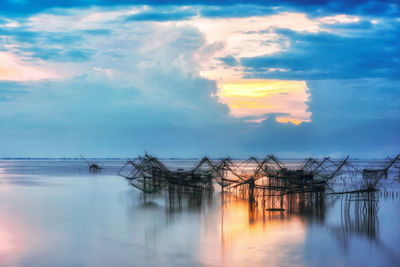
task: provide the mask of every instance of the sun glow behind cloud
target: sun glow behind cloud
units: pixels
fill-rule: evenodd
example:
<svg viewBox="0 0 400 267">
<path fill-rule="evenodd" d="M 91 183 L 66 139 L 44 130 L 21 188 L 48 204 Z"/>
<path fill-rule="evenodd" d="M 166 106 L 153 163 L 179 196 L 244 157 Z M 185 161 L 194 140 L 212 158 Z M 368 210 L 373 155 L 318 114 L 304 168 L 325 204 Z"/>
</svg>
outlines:
<svg viewBox="0 0 400 267">
<path fill-rule="evenodd" d="M 265 114 L 272 113 L 282 113 L 276 118 L 280 122 L 290 122 L 298 124 L 304 121 L 309 121 L 310 117 L 310 112 L 306 111 L 307 109 L 306 101 L 308 100 L 307 87 L 305 81 L 260 80 L 252 79 L 244 79 L 231 83 L 221 84 L 221 88 L 219 94 L 220 99 L 230 107 L 231 111 L 231 115 L 238 117 L 253 116 L 254 118 L 249 121 L 258 122 L 266 118 Z"/>
<path fill-rule="evenodd" d="M 297 81 L 246 79 L 246 70 L 240 66 L 240 58 L 270 55 L 291 49 L 292 45 L 288 38 L 279 33 L 276 29 L 284 29 L 315 34 L 329 30 L 324 28 L 324 24 L 347 23 L 359 22 L 359 17 L 343 15 L 317 18 L 309 18 L 306 13 L 285 12 L 269 15 L 234 18 L 208 18 L 197 15 L 178 21 L 125 21 L 130 16 L 148 11 L 148 6 L 136 6 L 124 9 L 106 10 L 95 8 L 83 10 L 73 9 L 64 14 L 39 14 L 28 18 L 26 26 L 33 32 L 63 33 L 77 31 L 104 29 L 113 30 L 113 42 L 99 46 L 98 37 L 88 35 L 85 43 L 81 48 L 94 51 L 99 55 L 110 53 L 103 48 L 107 47 L 115 51 L 121 46 L 120 52 L 130 54 L 122 49 L 129 38 L 135 39 L 135 33 L 153 37 L 151 42 L 141 42 L 145 45 L 136 47 L 143 54 L 152 54 L 146 60 L 138 59 L 136 64 L 139 68 L 159 65 L 165 56 L 169 65 L 171 61 L 164 50 L 169 43 L 174 43 L 179 36 L 179 29 L 191 28 L 200 31 L 204 38 L 205 43 L 201 44 L 201 38 L 193 39 L 192 46 L 198 50 L 193 53 L 193 60 L 187 59 L 188 55 L 182 54 L 175 58 L 171 58 L 172 64 L 189 72 L 196 71 L 203 77 L 217 82 L 219 100 L 230 107 L 230 115 L 237 117 L 248 117 L 247 121 L 259 122 L 266 118 L 267 113 L 281 113 L 276 118 L 278 122 L 292 122 L 296 124 L 310 120 L 310 114 L 307 110 L 308 91 L 304 81 Z M 92 58 L 90 62 L 74 63 L 49 63 L 44 60 L 34 61 L 36 65 L 27 63 L 11 53 L 0 53 L 4 67 L 0 64 L 0 80 L 10 80 L 23 81 L 76 76 L 93 70 L 108 76 L 115 73 L 120 73 L 128 77 L 133 74 L 127 72 L 116 63 L 116 72 L 109 66 L 111 61 L 97 56 Z M 231 57 L 233 64 L 229 65 L 220 60 L 225 57 Z M 286 72 L 291 70 L 281 69 L 266 69 L 266 72 Z M 114 25 L 122 22 L 124 25 L 116 31 Z M 58 74 L 52 73 L 49 69 L 54 69 Z M 186 7 L 195 11 L 196 7 Z M 8 22 L 4 27 L 10 27 Z"/>
<path fill-rule="evenodd" d="M 276 118 L 278 122 L 284 123 L 289 122 L 296 124 L 310 120 L 310 114 L 307 110 L 308 93 L 305 81 L 296 81 L 249 79 L 245 79 L 246 71 L 239 66 L 240 58 L 270 55 L 289 49 L 291 45 L 289 41 L 275 31 L 275 29 L 287 29 L 299 32 L 317 33 L 325 30 L 322 26 L 324 22 L 308 18 L 305 14 L 284 12 L 279 14 L 273 15 L 243 18 L 231 18 L 209 19 L 201 18 L 183 22 L 194 26 L 203 32 L 208 43 L 223 43 L 223 48 L 217 51 L 212 59 L 203 63 L 201 73 L 203 77 L 217 81 L 219 90 L 218 95 L 221 102 L 227 104 L 230 108 L 230 115 L 237 117 L 251 117 L 247 122 L 260 122 L 265 119 L 268 113 L 280 113 L 283 115 Z M 233 61 L 231 65 L 224 64 L 220 59 L 228 56 Z M 266 69 L 267 72 L 275 72 L 289 71 L 284 69 Z M 347 17 L 340 17 L 342 21 Z M 335 17 L 328 20 L 331 22 Z"/>
</svg>

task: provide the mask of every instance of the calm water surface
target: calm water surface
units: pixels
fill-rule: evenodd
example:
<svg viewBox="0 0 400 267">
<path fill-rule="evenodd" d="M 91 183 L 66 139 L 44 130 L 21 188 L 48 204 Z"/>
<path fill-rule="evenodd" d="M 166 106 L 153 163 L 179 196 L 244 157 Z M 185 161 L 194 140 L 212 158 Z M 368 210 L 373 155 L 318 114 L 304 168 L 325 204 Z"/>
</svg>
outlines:
<svg viewBox="0 0 400 267">
<path fill-rule="evenodd" d="M 266 211 L 261 204 L 252 209 L 247 202 L 236 195 L 223 194 L 217 190 L 213 193 L 180 195 L 164 193 L 146 197 L 115 174 L 123 161 L 103 161 L 105 169 L 100 174 L 90 174 L 84 161 L 0 161 L 0 266 L 400 266 L 400 203 L 398 186 L 394 185 L 387 191 L 376 195 L 378 202 L 373 213 L 364 212 L 356 203 L 343 197 L 330 197 L 313 206 L 301 205 L 291 212 Z M 192 161 L 170 161 L 169 166 L 192 165 Z"/>
</svg>

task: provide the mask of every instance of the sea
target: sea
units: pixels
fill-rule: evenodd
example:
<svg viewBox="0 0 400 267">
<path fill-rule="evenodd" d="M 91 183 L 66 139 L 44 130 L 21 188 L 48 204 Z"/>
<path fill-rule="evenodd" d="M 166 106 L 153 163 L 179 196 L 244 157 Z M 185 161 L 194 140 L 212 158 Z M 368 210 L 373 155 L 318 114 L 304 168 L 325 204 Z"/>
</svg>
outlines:
<svg viewBox="0 0 400 267">
<path fill-rule="evenodd" d="M 368 202 L 360 201 L 357 196 L 331 195 L 310 202 L 298 200 L 294 208 L 283 210 L 267 210 L 264 200 L 259 199 L 251 205 L 243 194 L 221 191 L 216 184 L 214 191 L 172 193 L 165 190 L 154 194 L 145 194 L 116 174 L 127 160 L 119 159 L 91 159 L 102 167 L 100 172 L 90 173 L 86 162 L 79 159 L 8 159 L 0 161 L 0 266 L 247 266 L 400 266 L 400 208 L 398 168 L 392 168 L 389 177 Z M 195 159 L 163 160 L 169 168 L 188 168 L 196 163 Z M 361 169 L 367 166 L 375 169 L 385 163 L 379 160 L 355 160 L 355 164 Z M 292 160 L 287 160 L 288 165 L 297 163 Z"/>
</svg>

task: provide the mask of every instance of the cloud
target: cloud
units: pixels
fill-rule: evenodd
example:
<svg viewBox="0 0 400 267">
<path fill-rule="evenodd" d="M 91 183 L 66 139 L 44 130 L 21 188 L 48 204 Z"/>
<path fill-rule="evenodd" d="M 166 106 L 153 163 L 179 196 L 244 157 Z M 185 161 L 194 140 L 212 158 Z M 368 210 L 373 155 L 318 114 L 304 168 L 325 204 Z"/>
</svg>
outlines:
<svg viewBox="0 0 400 267">
<path fill-rule="evenodd" d="M 317 20 L 324 24 L 338 24 L 338 23 L 342 24 L 355 23 L 360 21 L 360 18 L 356 16 L 352 16 L 341 14 L 342 15 L 330 16 L 322 17 Z"/>
<path fill-rule="evenodd" d="M 19 83 L 7 81 L 0 81 L 0 102 L 9 102 L 18 100 L 18 97 L 27 93 Z"/>
<path fill-rule="evenodd" d="M 242 9 L 246 13 L 250 15 L 256 15 L 253 13 L 266 12 L 275 9 L 295 10 L 305 12 L 312 10 L 312 12 L 319 16 L 323 14 L 338 14 L 342 13 L 353 14 L 364 14 L 396 17 L 398 13 L 398 1 L 394 0 L 381 1 L 375 0 L 361 0 L 357 1 L 337 0 L 317 0 L 313 1 L 293 0 L 280 1 L 279 3 L 259 0 L 233 0 L 229 1 L 223 0 L 222 1 L 208 0 L 197 1 L 193 0 L 140 0 L 133 3 L 137 5 L 158 6 L 164 7 L 173 6 L 203 6 L 206 8 L 202 12 L 205 16 L 214 17 L 219 16 L 226 17 L 228 13 L 233 17 L 241 16 L 238 10 Z M 60 9 L 72 8 L 76 9 L 97 6 L 107 8 L 126 6 L 131 6 L 133 1 L 123 0 L 107 0 L 79 1 L 75 0 L 69 1 L 26 1 L 28 2 L 2 0 L 0 3 L 1 8 L 0 14 L 11 16 L 24 16 L 51 10 L 58 13 Z M 251 9 L 244 9 L 244 6 L 259 6 Z M 227 12 L 222 12 L 218 9 L 227 9 Z"/>
<path fill-rule="evenodd" d="M 218 58 L 218 60 L 219 60 L 225 64 L 226 65 L 230 67 L 235 66 L 236 66 L 240 63 L 232 56 L 228 55 L 228 56 Z"/>
<path fill-rule="evenodd" d="M 0 119 L 1 123 L 9 125 L 2 133 L 1 147 L 8 147 L 5 152 L 12 155 L 55 155 L 51 148 L 57 146 L 57 154 L 74 155 L 75 151 L 92 151 L 105 150 L 104 155 L 132 155 L 149 149 L 159 153 L 167 153 L 172 141 L 176 140 L 178 147 L 186 146 L 185 150 L 196 149 L 191 153 L 206 152 L 205 148 L 211 149 L 215 142 L 215 135 L 221 135 L 220 131 L 212 128 L 222 128 L 225 134 L 227 128 L 234 127 L 237 122 L 228 115 L 229 108 L 219 103 L 217 98 L 210 98 L 210 93 L 215 91 L 215 84 L 202 78 L 188 76 L 173 68 L 169 70 L 155 69 L 147 71 L 147 76 L 142 78 L 147 83 L 120 84 L 114 79 L 95 72 L 62 81 L 26 83 L 18 85 L 27 92 L 12 101 L 2 102 Z M 17 92 L 4 91 L 0 96 L 9 96 Z M 199 138 L 199 143 L 193 144 L 193 137 Z M 26 142 L 30 142 L 29 149 L 22 147 Z M 11 149 L 5 141 L 15 144 Z M 55 144 L 56 140 L 63 140 L 62 143 Z M 21 146 L 16 140 L 23 139 Z M 208 135 L 211 140 L 203 140 Z M 8 87 L 6 83 L 1 87 Z"/>
<path fill-rule="evenodd" d="M 64 2 L 44 1 L 29 10 L 30 3 L 22 5 L 3 1 L 1 9 L 8 19 L 1 21 L 0 58 L 0 76 L 4 81 L 0 83 L 0 124 L 5 126 L 0 134 L 1 156 L 74 156 L 80 153 L 96 156 L 132 156 L 144 151 L 153 152 L 160 156 L 200 156 L 207 154 L 214 156 L 247 156 L 254 153 L 261 156 L 276 151 L 281 155 L 335 153 L 353 153 L 359 155 L 386 155 L 399 149 L 399 106 L 395 99 L 399 99 L 399 51 L 398 47 L 399 21 L 390 17 L 397 6 L 373 1 L 361 1 L 357 4 L 340 1 L 310 1 L 306 2 L 320 11 L 300 12 L 310 8 L 301 1 L 284 2 L 275 8 L 255 0 L 252 7 L 244 4 L 230 5 L 227 1 L 219 5 L 210 2 L 188 7 L 174 6 L 153 2 L 155 6 L 124 6 L 127 2 Z M 238 118 L 231 116 L 232 110 L 218 98 L 218 85 L 229 80 L 254 80 L 254 78 L 296 80 L 310 89 L 308 98 L 303 85 L 301 94 L 294 97 L 285 90 L 274 92 L 268 104 L 280 106 Z M 302 120 L 308 120 L 297 125 L 283 120 L 292 115 L 293 106 Z M 123 20 L 130 16 L 129 24 Z"/>
<path fill-rule="evenodd" d="M 250 151 L 261 153 L 265 151 L 275 151 L 287 155 L 301 156 L 313 154 L 318 155 L 328 154 L 345 156 L 347 154 L 360 157 L 384 156 L 390 154 L 397 154 L 400 149 L 400 140 L 397 136 L 400 132 L 400 106 L 392 99 L 397 99 L 400 95 L 399 89 L 400 85 L 398 81 L 388 81 L 384 79 L 358 79 L 354 80 L 334 80 L 309 82 L 311 97 L 309 104 L 309 109 L 312 114 L 311 122 L 304 122 L 299 125 L 277 123 L 272 117 L 264 121 L 257 130 L 253 132 L 244 146 Z"/>
<path fill-rule="evenodd" d="M 12 156 L 23 155 L 31 156 L 60 155 L 74 155 L 75 151 L 96 153 L 96 155 L 134 155 L 145 150 L 168 154 L 171 150 L 171 142 L 176 142 L 174 149 L 181 149 L 187 153 L 194 153 L 218 150 L 215 135 L 221 139 L 226 130 L 236 128 L 239 120 L 229 116 L 229 107 L 218 102 L 216 83 L 199 76 L 197 70 L 199 64 L 195 57 L 206 58 L 215 48 L 206 44 L 202 33 L 196 29 L 188 26 L 176 27 L 167 26 L 154 28 L 154 25 L 145 25 L 147 30 L 135 37 L 136 41 L 119 41 L 132 36 L 132 31 L 120 32 L 118 38 L 97 42 L 99 36 L 93 36 L 86 41 L 92 43 L 97 52 L 88 62 L 56 63 L 47 63 L 63 74 L 62 68 L 74 68 L 75 72 L 81 74 L 54 81 L 36 81 L 13 83 L 19 88 L 11 88 L 9 83 L 0 84 L 2 99 L 7 98 L 0 106 L 0 123 L 8 126 L 1 134 L 0 145 L 5 153 Z M 121 54 L 121 57 L 111 57 L 106 53 L 112 51 Z M 220 146 L 221 150 L 233 142 L 231 139 Z M 26 93 L 17 95 L 17 89 Z M 194 139 L 199 141 L 194 144 Z"/>
<path fill-rule="evenodd" d="M 72 155 L 89 152 L 96 156 L 130 156 L 146 151 L 162 156 L 200 156 L 204 154 L 219 156 L 228 154 L 245 157 L 250 154 L 262 156 L 268 153 L 276 153 L 280 156 L 333 155 L 349 155 L 363 157 L 384 156 L 397 153 L 400 148 L 400 141 L 398 137 L 400 130 L 400 106 L 392 99 L 398 99 L 400 83 L 381 79 L 370 79 L 318 81 L 309 83 L 310 93 L 309 108 L 312 113 L 312 122 L 304 122 L 297 126 L 291 123 L 277 123 L 276 118 L 288 115 L 284 113 L 272 113 L 260 124 L 244 122 L 256 119 L 248 117 L 241 120 L 233 119 L 227 115 L 229 110 L 215 99 L 209 98 L 209 93 L 215 90 L 215 83 L 201 78 L 188 76 L 181 72 L 172 81 L 169 76 L 180 71 L 174 68 L 164 72 L 159 69 L 155 69 L 149 72 L 145 80 L 154 82 L 143 85 L 139 81 L 136 85 L 126 84 L 117 85 L 113 79 L 93 72 L 70 80 L 47 82 L 1 84 L 2 88 L 10 87 L 3 95 L 9 96 L 11 90 L 16 90 L 17 100 L 2 102 L 0 121 L 10 126 L 2 131 L 1 144 L 7 155 L 23 155 L 34 156 L 55 155 L 48 147 L 57 147 L 56 155 Z"/>
<path fill-rule="evenodd" d="M 221 6 L 216 5 L 212 6 L 204 6 L 200 7 L 200 13 L 201 17 L 208 18 L 240 18 L 258 16 L 262 16 L 275 14 L 282 11 L 279 7 L 250 4 L 249 2 L 241 4 L 235 4 L 228 6 L 225 5 Z"/>
<path fill-rule="evenodd" d="M 284 119 L 286 121 L 290 120 L 297 123 L 309 120 L 310 114 L 307 110 L 308 90 L 305 81 L 290 81 L 268 80 L 249 80 L 243 79 L 234 83 L 222 83 L 219 94 L 221 101 L 228 104 L 230 108 L 230 112 L 233 116 L 242 117 L 251 115 L 260 118 L 267 112 L 271 118 L 271 114 L 284 113 L 288 115 L 283 115 L 278 118 L 280 121 Z M 281 94 L 282 92 L 287 94 Z"/>
<path fill-rule="evenodd" d="M 191 18 L 192 17 L 196 16 L 196 12 L 193 12 L 195 11 L 189 9 L 173 10 L 167 9 L 169 10 L 161 10 L 147 11 L 127 16 L 124 20 L 128 22 L 131 21 L 169 21 L 186 20 Z"/>
<path fill-rule="evenodd" d="M 36 46 L 25 50 L 25 52 L 30 52 L 32 58 L 37 58 L 48 61 L 65 62 L 76 62 L 89 61 L 95 53 L 95 51 L 90 49 L 60 49 L 51 47 L 47 47 L 43 48 Z"/>
<path fill-rule="evenodd" d="M 280 30 L 279 33 L 290 39 L 290 49 L 275 54 L 256 57 L 241 58 L 242 67 L 246 67 L 247 77 L 307 80 L 334 79 L 342 79 L 376 77 L 386 77 L 392 79 L 398 79 L 400 76 L 400 46 L 396 45 L 399 41 L 398 37 L 400 33 L 398 21 L 391 24 L 360 35 L 353 32 L 353 36 L 343 36 L 327 32 L 316 34 L 294 32 L 289 30 Z M 269 72 L 269 68 L 280 68 L 288 70 L 284 72 Z"/>
<path fill-rule="evenodd" d="M 59 77 L 56 73 L 51 70 L 44 67 L 32 64 L 24 61 L 24 58 L 19 57 L 11 53 L 4 52 L 0 52 L 0 80 L 17 81 L 37 80 L 46 79 L 58 79 Z"/>
</svg>

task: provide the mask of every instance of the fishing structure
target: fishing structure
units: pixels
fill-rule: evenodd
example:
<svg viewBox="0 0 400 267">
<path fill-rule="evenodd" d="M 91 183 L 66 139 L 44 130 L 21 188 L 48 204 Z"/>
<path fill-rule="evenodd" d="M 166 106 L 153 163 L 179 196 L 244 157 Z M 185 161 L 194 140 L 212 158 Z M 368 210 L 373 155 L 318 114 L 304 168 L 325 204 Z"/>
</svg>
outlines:
<svg viewBox="0 0 400 267">
<path fill-rule="evenodd" d="M 385 178 L 386 180 L 388 177 L 388 172 L 391 167 L 398 161 L 400 160 L 400 154 L 393 159 L 389 159 L 389 161 L 384 168 L 378 169 L 364 169 L 362 170 L 362 174 L 366 188 L 372 190 L 376 190 L 377 185 L 381 179 Z"/>
<path fill-rule="evenodd" d="M 302 165 L 296 168 L 290 168 L 271 154 L 261 160 L 253 157 L 244 162 L 235 161 L 229 158 L 224 158 L 220 160 L 211 160 L 206 157 L 202 158 L 199 162 L 189 169 L 180 168 L 175 170 L 170 169 L 163 163 L 155 157 L 145 153 L 145 156 L 140 156 L 133 160 L 128 160 L 118 172 L 118 175 L 127 179 L 131 185 L 146 193 L 155 193 L 163 189 L 185 191 L 214 190 L 214 184 L 218 184 L 223 191 L 231 191 L 246 188 L 250 193 L 256 190 L 258 195 L 261 190 L 263 194 L 283 195 L 312 192 L 324 192 L 328 190 L 333 191 L 331 181 L 340 174 L 343 167 L 349 165 L 349 157 L 339 161 L 334 162 L 328 157 L 324 158 L 320 160 L 311 158 L 307 159 Z"/>
<path fill-rule="evenodd" d="M 380 246 L 379 234 L 379 223 L 377 215 L 379 208 L 379 199 L 382 194 L 387 194 L 386 190 L 376 193 L 380 181 L 396 173 L 397 177 L 392 181 L 400 181 L 400 170 L 391 170 L 399 167 L 400 155 L 383 162 L 381 168 L 368 166 L 360 169 L 350 161 L 349 157 L 339 160 L 326 157 L 320 159 L 309 158 L 301 162 L 281 161 L 273 155 L 269 155 L 264 158 L 251 157 L 246 161 L 227 158 L 215 160 L 204 157 L 191 167 L 181 167 L 176 169 L 168 167 L 168 162 L 159 160 L 147 153 L 125 163 L 117 174 L 123 177 L 134 187 L 145 193 L 140 195 L 146 199 L 146 194 L 167 198 L 166 212 L 169 219 L 176 213 L 186 209 L 193 211 L 207 209 L 208 204 L 213 198 L 213 190 L 219 187 L 222 193 L 218 195 L 222 202 L 221 206 L 223 210 L 226 202 L 235 201 L 248 202 L 248 212 L 249 224 L 256 223 L 258 219 L 265 223 L 265 218 L 289 218 L 293 216 L 318 224 L 323 224 L 326 219 L 326 210 L 336 202 L 340 200 L 340 222 L 328 228 L 344 246 L 349 245 L 351 235 L 362 236 Z M 224 210 L 221 214 L 221 225 L 223 225 Z"/>
<path fill-rule="evenodd" d="M 145 154 L 144 156 L 140 156 L 133 160 L 128 160 L 118 172 L 118 175 L 127 179 L 131 185 L 146 193 L 154 193 L 163 188 L 167 188 L 171 190 L 194 191 L 199 190 L 213 190 L 213 175 L 219 171 L 218 166 L 214 165 L 208 158 L 204 158 L 190 170 L 178 169 L 173 171 L 169 169 L 160 161 L 151 155 Z M 225 164 L 225 160 L 221 160 L 221 165 Z M 217 180 L 222 184 L 226 181 L 221 180 Z"/>
<path fill-rule="evenodd" d="M 212 160 L 205 157 L 190 168 L 181 168 L 175 169 L 169 168 L 157 158 L 148 154 L 132 160 L 128 160 L 117 173 L 127 179 L 131 185 L 145 193 L 152 194 L 165 189 L 169 192 L 201 192 L 214 190 L 214 185 L 220 186 L 221 191 L 237 194 L 256 205 L 258 200 L 262 199 L 263 205 L 268 205 L 268 210 L 275 211 L 284 210 L 291 202 L 306 199 L 312 203 L 327 195 L 356 194 L 366 194 L 377 191 L 377 186 L 381 179 L 388 176 L 388 170 L 400 159 L 400 155 L 385 163 L 384 168 L 374 169 L 367 168 L 360 170 L 353 166 L 348 157 L 342 160 L 333 160 L 327 156 L 321 159 L 309 158 L 304 161 L 293 166 L 285 164 L 273 155 L 269 155 L 262 159 L 251 157 L 246 161 L 235 161 L 228 157 L 218 160 Z M 339 188 L 337 184 L 339 179 L 347 187 Z M 351 177 L 356 177 L 358 183 L 354 183 Z M 268 199 L 268 203 L 264 203 Z"/>
<path fill-rule="evenodd" d="M 102 167 L 101 168 L 98 164 L 91 162 L 89 162 L 82 154 L 81 157 L 87 164 L 89 168 L 89 172 L 93 173 L 97 173 L 101 171 Z"/>
</svg>

